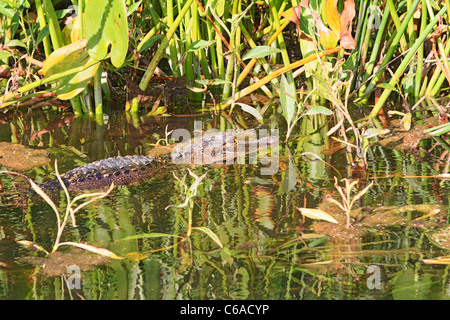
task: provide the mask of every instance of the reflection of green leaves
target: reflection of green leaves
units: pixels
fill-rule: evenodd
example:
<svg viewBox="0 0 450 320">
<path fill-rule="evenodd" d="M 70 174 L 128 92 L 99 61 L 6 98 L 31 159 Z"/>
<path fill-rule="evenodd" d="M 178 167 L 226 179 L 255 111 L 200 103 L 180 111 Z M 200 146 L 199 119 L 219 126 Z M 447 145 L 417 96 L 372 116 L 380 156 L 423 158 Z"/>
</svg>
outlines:
<svg viewBox="0 0 450 320">
<path fill-rule="evenodd" d="M 297 172 L 293 162 L 292 157 L 289 157 L 289 163 L 286 169 L 284 176 L 282 185 L 282 189 L 284 193 L 289 193 L 296 186 L 297 182 Z"/>
<path fill-rule="evenodd" d="M 128 48 L 128 35 L 127 12 L 124 0 L 109 1 L 107 0 L 99 0 L 95 1 L 89 1 L 86 3 L 85 26 L 85 34 L 88 41 L 87 44 L 88 54 L 97 60 L 101 60 L 105 58 L 107 54 L 109 45 L 111 45 L 111 62 L 115 67 L 119 67 L 124 63 Z"/>
<path fill-rule="evenodd" d="M 56 50 L 45 60 L 43 68 L 43 74 L 47 77 L 59 74 L 74 68 L 90 64 L 95 60 L 89 56 L 86 50 L 86 40 L 84 39 Z M 58 80 L 58 86 L 56 90 L 59 99 L 65 100 L 72 98 L 81 92 L 88 84 L 94 76 L 98 69 L 99 62 L 83 71 L 66 76 Z"/>
<path fill-rule="evenodd" d="M 223 249 L 223 245 L 217 235 L 212 231 L 209 228 L 205 227 L 192 227 L 193 230 L 197 230 L 201 231 L 206 234 L 212 239 L 213 239 L 220 248 Z"/>
</svg>

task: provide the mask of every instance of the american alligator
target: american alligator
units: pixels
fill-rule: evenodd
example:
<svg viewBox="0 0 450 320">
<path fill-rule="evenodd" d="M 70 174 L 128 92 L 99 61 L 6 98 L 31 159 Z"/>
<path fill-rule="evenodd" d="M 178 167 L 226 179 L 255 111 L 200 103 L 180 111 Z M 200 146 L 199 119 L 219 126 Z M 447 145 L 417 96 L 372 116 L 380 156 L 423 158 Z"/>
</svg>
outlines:
<svg viewBox="0 0 450 320">
<path fill-rule="evenodd" d="M 269 136 L 248 141 L 238 139 L 233 135 L 222 133 L 206 136 L 191 142 L 177 145 L 173 150 L 171 154 L 164 157 L 138 156 L 124 156 L 114 157 L 97 161 L 71 170 L 62 175 L 61 178 L 67 188 L 71 190 L 77 190 L 100 189 L 110 186 L 113 181 L 115 185 L 126 185 L 141 182 L 153 176 L 162 169 L 163 166 L 173 163 L 176 164 L 203 164 L 224 163 L 241 155 L 268 146 L 273 146 L 278 143 L 277 137 Z M 57 190 L 61 189 L 61 185 L 58 179 L 55 178 L 40 186 L 46 191 Z"/>
</svg>

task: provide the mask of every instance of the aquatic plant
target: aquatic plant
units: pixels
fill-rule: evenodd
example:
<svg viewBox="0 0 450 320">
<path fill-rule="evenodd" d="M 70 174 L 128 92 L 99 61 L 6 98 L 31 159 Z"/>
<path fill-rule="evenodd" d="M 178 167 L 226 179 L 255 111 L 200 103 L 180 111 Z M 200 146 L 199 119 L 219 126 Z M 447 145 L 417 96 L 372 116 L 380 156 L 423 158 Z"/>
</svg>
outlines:
<svg viewBox="0 0 450 320">
<path fill-rule="evenodd" d="M 365 194 L 373 184 L 373 182 L 370 183 L 360 191 L 354 195 L 353 194 L 358 183 L 358 181 L 354 181 L 345 178 L 340 181 L 344 181 L 345 187 L 340 187 L 337 177 L 334 177 L 335 181 L 334 185 L 339 194 L 341 198 L 341 202 L 336 200 L 331 197 L 328 197 L 327 200 L 335 204 L 342 209 L 345 213 L 347 217 L 347 221 L 346 223 L 347 227 L 351 227 L 350 218 L 350 213 L 355 202 L 363 196 L 366 195 Z"/>
<path fill-rule="evenodd" d="M 57 225 L 57 234 L 51 252 L 54 252 L 58 250 L 60 246 L 66 245 L 78 247 L 83 249 L 115 259 L 123 259 L 107 249 L 96 247 L 88 244 L 75 242 L 61 242 L 61 238 L 66 227 L 69 217 L 71 218 L 73 227 L 76 227 L 76 213 L 81 209 L 91 203 L 109 195 L 114 188 L 114 184 L 112 184 L 107 191 L 103 192 L 83 194 L 77 196 L 72 199 L 65 185 L 62 180 L 57 168 L 57 162 L 55 159 L 55 167 L 56 175 L 64 191 L 67 203 L 64 212 L 60 212 L 57 206 L 50 196 L 44 192 L 44 190 L 31 179 L 19 173 L 10 171 L 1 171 L 0 174 L 11 174 L 20 176 L 27 179 L 33 191 L 43 199 L 52 209 L 56 215 Z M 28 247 L 32 247 L 48 254 L 50 253 L 37 243 L 25 240 L 20 240 L 18 243 L 22 244 Z M 88 200 L 77 205 L 78 201 L 88 198 Z"/>
</svg>

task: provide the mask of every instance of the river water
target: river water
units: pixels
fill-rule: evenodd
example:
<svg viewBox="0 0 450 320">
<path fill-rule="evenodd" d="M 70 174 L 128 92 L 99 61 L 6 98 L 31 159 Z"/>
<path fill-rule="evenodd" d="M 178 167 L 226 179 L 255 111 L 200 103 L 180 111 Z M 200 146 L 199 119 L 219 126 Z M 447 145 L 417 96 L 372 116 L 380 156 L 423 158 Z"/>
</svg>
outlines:
<svg viewBox="0 0 450 320">
<path fill-rule="evenodd" d="M 152 178 L 136 185 L 116 187 L 108 196 L 87 205 L 76 213 L 76 227 L 69 218 L 60 240 L 109 250 L 116 258 L 95 253 L 70 245 L 62 245 L 48 256 L 36 247 L 51 251 L 58 233 L 56 214 L 40 197 L 27 198 L 27 181 L 15 176 L 1 175 L 3 188 L 0 216 L 0 299 L 184 299 L 326 300 L 331 299 L 450 299 L 449 265 L 430 263 L 426 260 L 448 255 L 449 195 L 450 182 L 436 176 L 444 172 L 449 158 L 442 146 L 430 138 L 421 142 L 422 149 L 431 153 L 415 153 L 373 144 L 367 154 L 367 169 L 352 168 L 345 148 L 334 149 L 333 141 L 326 137 L 327 122 L 303 123 L 294 131 L 288 144 L 284 143 L 282 120 L 275 112 L 263 124 L 241 117 L 233 118 L 211 115 L 186 117 L 135 117 L 125 114 L 111 114 L 100 119 L 76 118 L 66 113 L 50 109 L 22 117 L 12 116 L 0 126 L 0 140 L 49 152 L 49 162 L 20 171 L 39 183 L 55 175 L 55 158 L 61 173 L 90 162 L 119 155 L 148 155 L 158 141 L 163 144 L 167 132 L 178 129 L 225 130 L 240 128 L 281 132 L 275 172 L 268 174 L 261 170 L 265 165 L 246 162 L 219 166 L 194 166 L 172 165 L 161 167 Z M 352 227 L 346 227 L 346 215 L 326 198 L 330 197 L 342 202 L 334 178 L 342 188 L 346 181 L 359 181 L 351 197 L 373 182 L 372 186 L 353 204 L 351 218 Z M 303 217 L 297 208 L 320 208 L 338 220 L 338 224 Z M 54 202 L 62 213 L 66 212 L 67 200 L 62 196 Z M 3 169 L 15 170 L 3 163 Z"/>
</svg>

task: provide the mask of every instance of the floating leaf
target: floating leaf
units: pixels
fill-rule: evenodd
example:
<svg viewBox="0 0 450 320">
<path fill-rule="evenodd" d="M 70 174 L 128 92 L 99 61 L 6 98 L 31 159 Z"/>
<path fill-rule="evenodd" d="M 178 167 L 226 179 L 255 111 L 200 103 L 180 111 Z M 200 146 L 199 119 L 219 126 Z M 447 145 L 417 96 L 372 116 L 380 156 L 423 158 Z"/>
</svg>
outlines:
<svg viewBox="0 0 450 320">
<path fill-rule="evenodd" d="M 86 50 L 86 40 L 82 39 L 72 44 L 55 50 L 45 61 L 42 69 L 45 76 L 47 77 L 58 74 L 77 67 L 90 64 L 95 60 L 89 56 Z M 97 63 L 83 71 L 61 78 L 58 82 L 58 86 L 56 90 L 59 99 L 65 100 L 72 98 L 81 92 L 88 84 L 94 76 L 98 69 L 100 63 Z"/>
<path fill-rule="evenodd" d="M 319 209 L 302 208 L 296 207 L 297 211 L 298 209 L 302 215 L 307 217 L 311 219 L 319 220 L 323 220 L 334 223 L 338 223 L 339 222 L 332 217 L 332 216 L 325 212 Z"/>
<path fill-rule="evenodd" d="M 97 60 L 103 60 L 106 56 L 108 52 L 108 47 L 111 46 L 111 62 L 116 67 L 120 67 L 125 60 L 128 49 L 128 32 L 127 11 L 124 0 L 117 0 L 113 1 L 107 0 L 86 1 L 86 12 L 84 21 L 85 25 L 84 28 L 87 41 L 87 49 L 91 57 Z"/>
<path fill-rule="evenodd" d="M 270 46 L 256 46 L 247 52 L 242 59 L 242 60 L 253 59 L 253 58 L 257 59 L 262 58 L 269 55 L 281 52 L 281 50 Z"/>
</svg>

